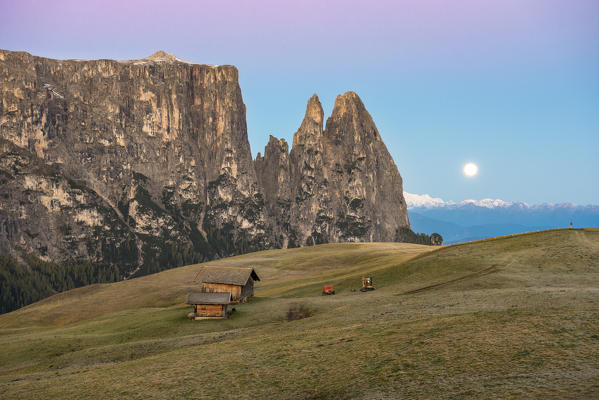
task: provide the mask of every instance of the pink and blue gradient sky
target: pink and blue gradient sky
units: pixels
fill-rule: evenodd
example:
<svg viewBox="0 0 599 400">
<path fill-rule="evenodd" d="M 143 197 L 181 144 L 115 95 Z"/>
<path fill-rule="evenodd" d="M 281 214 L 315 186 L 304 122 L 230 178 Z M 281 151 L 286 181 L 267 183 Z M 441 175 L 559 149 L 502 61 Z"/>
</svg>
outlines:
<svg viewBox="0 0 599 400">
<path fill-rule="evenodd" d="M 314 93 L 318 93 L 328 116 L 336 95 L 351 89 L 359 94 L 374 119 L 404 179 L 405 190 L 454 200 L 489 197 L 534 203 L 570 201 L 581 204 L 599 204 L 599 0 L 523 0 L 305 1 L 91 1 L 0 0 L 0 48 L 25 51 L 50 58 L 142 58 L 161 49 L 193 62 L 236 65 L 240 72 L 240 83 L 247 108 L 248 130 L 253 153 L 262 152 L 270 134 L 290 141 L 301 122 L 307 100 Z M 473 179 L 464 178 L 460 169 L 467 160 L 478 163 L 481 172 Z"/>
</svg>

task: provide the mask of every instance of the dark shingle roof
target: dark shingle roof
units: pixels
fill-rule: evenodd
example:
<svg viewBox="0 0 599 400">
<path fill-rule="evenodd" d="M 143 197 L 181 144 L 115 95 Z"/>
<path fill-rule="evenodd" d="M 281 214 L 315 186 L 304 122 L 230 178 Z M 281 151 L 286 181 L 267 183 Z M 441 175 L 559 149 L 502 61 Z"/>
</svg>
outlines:
<svg viewBox="0 0 599 400">
<path fill-rule="evenodd" d="M 250 277 L 255 281 L 259 281 L 260 279 L 252 267 L 217 267 L 205 266 L 198 275 L 197 280 L 201 282 L 210 283 L 231 284 L 244 286 Z"/>
<path fill-rule="evenodd" d="M 228 293 L 192 293 L 188 294 L 187 300 L 187 304 L 227 304 L 231 302 L 232 298 L 231 293 L 227 292 Z"/>
</svg>

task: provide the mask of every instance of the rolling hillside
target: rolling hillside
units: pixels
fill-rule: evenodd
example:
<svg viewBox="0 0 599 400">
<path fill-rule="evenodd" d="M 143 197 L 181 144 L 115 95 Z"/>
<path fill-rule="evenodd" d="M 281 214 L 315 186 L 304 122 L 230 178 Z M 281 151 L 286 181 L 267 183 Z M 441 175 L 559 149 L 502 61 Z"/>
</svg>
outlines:
<svg viewBox="0 0 599 400">
<path fill-rule="evenodd" d="M 118 283 L 93 285 L 65 292 L 0 317 L 0 398 L 242 398 L 311 398 L 593 398 L 599 395 L 599 229 L 547 231 L 492 239 L 441 248 L 397 243 L 335 244 L 296 249 L 264 251 L 210 262 L 204 265 L 253 265 L 260 276 L 254 299 L 239 306 L 230 319 L 219 321 L 190 321 L 185 317 L 191 308 L 183 303 L 187 293 L 197 287 L 194 278 L 203 265 L 192 265 Z M 285 315 L 290 306 L 302 304 L 315 312 L 310 318 L 288 322 Z M 361 274 L 373 275 L 376 292 L 359 293 Z M 321 297 L 322 284 L 333 283 L 338 295 Z"/>
</svg>

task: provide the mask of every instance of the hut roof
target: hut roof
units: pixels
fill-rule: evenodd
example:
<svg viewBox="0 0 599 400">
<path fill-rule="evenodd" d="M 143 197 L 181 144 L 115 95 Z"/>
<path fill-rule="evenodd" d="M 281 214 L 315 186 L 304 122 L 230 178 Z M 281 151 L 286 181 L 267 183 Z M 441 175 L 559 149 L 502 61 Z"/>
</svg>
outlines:
<svg viewBox="0 0 599 400">
<path fill-rule="evenodd" d="M 230 292 L 224 293 L 192 293 L 188 294 L 187 300 L 187 304 L 218 304 L 216 305 L 224 304 L 228 304 L 232 301 L 232 296 Z"/>
<path fill-rule="evenodd" d="M 207 283 L 214 283 L 238 285 L 244 286 L 250 277 L 255 281 L 259 281 L 260 279 L 252 267 L 213 267 L 207 266 L 202 269 L 198 276 L 199 281 Z"/>
</svg>

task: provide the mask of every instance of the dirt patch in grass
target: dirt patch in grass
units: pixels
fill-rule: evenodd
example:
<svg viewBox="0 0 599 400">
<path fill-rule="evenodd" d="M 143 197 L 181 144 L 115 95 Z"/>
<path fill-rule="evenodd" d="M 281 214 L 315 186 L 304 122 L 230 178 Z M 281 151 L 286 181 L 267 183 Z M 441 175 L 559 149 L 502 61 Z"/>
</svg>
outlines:
<svg viewBox="0 0 599 400">
<path fill-rule="evenodd" d="M 314 311 L 307 306 L 303 304 L 296 304 L 291 306 L 288 310 L 286 314 L 287 321 L 293 321 L 302 319 L 310 317 L 314 315 Z"/>
</svg>

